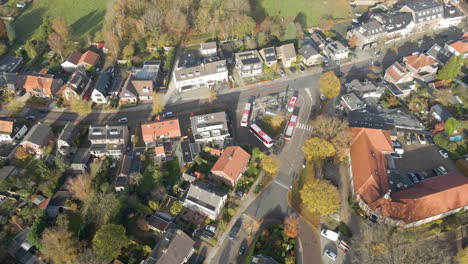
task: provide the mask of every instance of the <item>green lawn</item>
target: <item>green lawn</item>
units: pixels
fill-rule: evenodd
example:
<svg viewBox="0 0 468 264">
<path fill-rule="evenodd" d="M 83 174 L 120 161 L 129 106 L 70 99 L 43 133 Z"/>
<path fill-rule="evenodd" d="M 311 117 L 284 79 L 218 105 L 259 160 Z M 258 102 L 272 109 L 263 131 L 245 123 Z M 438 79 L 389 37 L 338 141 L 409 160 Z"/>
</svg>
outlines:
<svg viewBox="0 0 468 264">
<path fill-rule="evenodd" d="M 52 19 L 56 17 L 63 16 L 72 26 L 74 37 L 82 37 L 89 33 L 93 34 L 101 28 L 104 19 L 107 3 L 112 0 L 36 0 L 27 6 L 25 11 L 13 22 L 19 43 L 23 43 L 31 37 L 38 29 L 42 23 L 43 17 L 47 15 Z"/>
<path fill-rule="evenodd" d="M 347 0 L 287 0 L 289 1 L 281 0 L 254 0 L 252 5 L 254 10 L 255 15 L 258 20 L 263 19 L 266 15 L 273 16 L 290 17 L 301 23 L 306 24 L 309 26 L 315 26 L 319 25 L 320 21 L 325 18 L 344 19 L 348 19 L 351 17 L 351 13 L 349 3 Z"/>
</svg>

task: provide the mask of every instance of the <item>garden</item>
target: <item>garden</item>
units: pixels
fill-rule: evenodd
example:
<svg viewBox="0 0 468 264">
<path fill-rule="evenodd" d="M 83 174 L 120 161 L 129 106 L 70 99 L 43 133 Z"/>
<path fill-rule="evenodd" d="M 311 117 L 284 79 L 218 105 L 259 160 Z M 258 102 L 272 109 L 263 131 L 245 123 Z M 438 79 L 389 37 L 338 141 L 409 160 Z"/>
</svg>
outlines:
<svg viewBox="0 0 468 264">
<path fill-rule="evenodd" d="M 296 239 L 288 237 L 285 233 L 283 225 L 271 225 L 263 230 L 254 245 L 253 254 L 251 250 L 252 255 L 263 255 L 271 257 L 279 263 L 295 263 L 296 253 Z"/>
</svg>

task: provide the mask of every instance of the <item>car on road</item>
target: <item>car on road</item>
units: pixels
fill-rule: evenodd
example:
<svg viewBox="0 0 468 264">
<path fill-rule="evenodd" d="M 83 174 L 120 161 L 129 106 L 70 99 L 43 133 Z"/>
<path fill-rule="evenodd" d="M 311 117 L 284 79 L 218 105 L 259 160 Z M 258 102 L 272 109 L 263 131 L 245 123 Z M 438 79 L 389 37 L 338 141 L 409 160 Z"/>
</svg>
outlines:
<svg viewBox="0 0 468 264">
<path fill-rule="evenodd" d="M 329 66 L 329 61 L 325 59 L 324 59 L 323 63 L 324 61 L 324 66 L 327 67 Z"/>
<path fill-rule="evenodd" d="M 246 247 L 244 246 L 240 246 L 238 253 L 240 255 L 244 254 L 244 253 L 246 249 Z"/>
<path fill-rule="evenodd" d="M 337 259 L 337 253 L 329 249 L 325 249 L 323 253 L 323 254 L 329 258 L 334 261 Z"/>
<path fill-rule="evenodd" d="M 447 174 L 448 173 L 445 167 L 443 166 L 439 166 L 438 168 L 437 166 L 437 170 L 442 174 L 440 175 Z"/>
<path fill-rule="evenodd" d="M 333 241 L 338 241 L 339 235 L 339 234 L 331 230 L 327 229 L 322 229 L 321 231 L 321 235 L 326 238 Z"/>
<path fill-rule="evenodd" d="M 378 61 L 374 61 L 373 64 L 374 66 L 379 67 L 381 66 L 381 63 Z"/>
<path fill-rule="evenodd" d="M 417 139 L 415 134 L 413 132 L 410 136 L 411 138 L 411 142 L 412 144 L 416 144 L 417 143 Z"/>
<path fill-rule="evenodd" d="M 117 122 L 122 123 L 127 123 L 128 122 L 128 118 L 124 117 L 117 120 L 119 121 Z"/>
<path fill-rule="evenodd" d="M 385 54 L 381 51 L 379 51 L 374 54 L 379 57 L 384 55 Z"/>
<path fill-rule="evenodd" d="M 400 142 L 396 140 L 392 141 L 392 146 L 394 147 L 401 148 L 402 146 Z"/>
<path fill-rule="evenodd" d="M 211 225 L 208 225 L 204 228 L 207 230 L 213 233 L 215 233 L 217 229 L 215 226 Z"/>
<path fill-rule="evenodd" d="M 295 67 L 291 67 L 288 69 L 292 72 L 290 73 L 295 73 L 296 72 L 296 68 Z"/>
<path fill-rule="evenodd" d="M 449 36 L 445 34 L 439 37 L 442 39 L 444 39 L 448 37 Z"/>
<path fill-rule="evenodd" d="M 35 120 L 36 117 L 33 115 L 29 115 L 31 116 L 28 116 L 27 115 L 26 120 L 30 121 Z"/>
<path fill-rule="evenodd" d="M 435 144 L 434 140 L 433 140 L 432 136 L 428 135 L 425 136 L 428 143 L 431 144 Z"/>
<path fill-rule="evenodd" d="M 41 109 L 40 108 L 39 113 L 46 114 L 50 111 L 47 109 Z"/>
<path fill-rule="evenodd" d="M 407 145 L 411 145 L 412 144 L 411 139 L 409 134 L 405 134 L 404 139 L 405 137 L 405 142 Z"/>
<path fill-rule="evenodd" d="M 404 149 L 402 148 L 394 148 L 394 153 L 401 155 L 404 154 Z"/>
<path fill-rule="evenodd" d="M 418 135 L 418 140 L 420 143 L 421 144 L 426 144 L 426 141 L 423 135 Z"/>
<path fill-rule="evenodd" d="M 447 152 L 443 150 L 439 150 L 439 154 L 444 158 L 448 158 L 448 153 Z"/>
<path fill-rule="evenodd" d="M 285 72 L 283 68 L 282 67 L 279 71 L 280 76 L 283 77 L 285 76 Z"/>
<path fill-rule="evenodd" d="M 299 66 L 299 70 L 301 73 L 305 72 L 305 68 L 303 66 Z"/>
<path fill-rule="evenodd" d="M 402 157 L 402 155 L 400 154 L 395 153 L 391 153 L 391 156 L 395 159 L 401 159 Z"/>
<path fill-rule="evenodd" d="M 337 77 L 341 77 L 344 76 L 344 73 L 340 71 L 339 70 L 336 74 Z"/>
<path fill-rule="evenodd" d="M 242 224 L 242 223 L 241 219 L 238 219 L 234 225 L 229 233 L 229 237 L 230 239 L 234 239 L 239 231 Z"/>
</svg>

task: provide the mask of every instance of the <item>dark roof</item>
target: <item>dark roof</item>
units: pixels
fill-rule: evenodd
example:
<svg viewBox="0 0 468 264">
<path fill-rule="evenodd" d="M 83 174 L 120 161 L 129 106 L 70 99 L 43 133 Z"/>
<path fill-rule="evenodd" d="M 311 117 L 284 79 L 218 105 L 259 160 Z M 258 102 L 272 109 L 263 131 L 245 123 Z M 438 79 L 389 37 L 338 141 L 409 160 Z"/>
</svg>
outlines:
<svg viewBox="0 0 468 264">
<path fill-rule="evenodd" d="M 173 228 L 168 230 L 164 235 L 158 242 L 148 257 L 143 263 L 146 264 L 166 264 L 183 263 L 184 259 L 192 252 L 195 242 L 186 234 L 182 230 Z"/>
<path fill-rule="evenodd" d="M 41 124 L 35 124 L 31 129 L 26 135 L 23 140 L 23 142 L 27 141 L 37 145 L 41 146 L 45 143 L 44 141 L 53 133 L 51 127 L 47 125 Z"/>
<path fill-rule="evenodd" d="M 437 61 L 442 64 L 444 64 L 454 55 L 445 47 L 447 46 L 442 47 L 436 43 L 425 53 Z"/>
<path fill-rule="evenodd" d="M 117 187 L 123 187 L 127 186 L 128 180 L 129 180 L 127 176 L 119 176 L 117 177 L 116 178 L 114 184 Z"/>
<path fill-rule="evenodd" d="M 277 61 L 275 48 L 274 47 L 270 47 L 268 48 L 264 48 L 263 51 L 265 57 L 265 61 L 270 62 L 272 62 Z"/>
<path fill-rule="evenodd" d="M 86 72 L 86 71 L 81 68 L 77 68 L 70 77 L 67 82 L 68 85 L 72 87 L 77 94 L 80 95 L 91 80 L 88 76 Z"/>
<path fill-rule="evenodd" d="M 452 117 L 451 113 L 446 110 L 442 105 L 438 104 L 431 107 L 431 112 L 435 112 L 442 120 L 442 121 L 446 122 L 448 119 Z"/>
<path fill-rule="evenodd" d="M 369 36 L 382 33 L 386 31 L 384 25 L 380 23 L 380 22 L 373 18 L 371 18 L 371 19 L 361 25 L 358 31 L 365 36 Z"/>
<path fill-rule="evenodd" d="M 387 32 L 392 32 L 400 30 L 406 28 L 412 21 L 412 17 L 410 13 L 398 12 L 395 12 L 391 13 L 381 13 L 376 16 L 379 16 L 382 20 L 384 25 Z"/>
<path fill-rule="evenodd" d="M 22 57 L 9 56 L 5 56 L 0 62 L 0 72 L 16 72 L 23 59 Z"/>
<path fill-rule="evenodd" d="M 334 41 L 330 43 L 325 47 L 333 54 L 336 54 L 337 52 L 342 51 L 348 49 L 348 47 L 344 45 L 344 44 L 339 41 Z"/>
<path fill-rule="evenodd" d="M 73 123 L 69 122 L 68 122 L 63 129 L 60 134 L 58 138 L 58 140 L 62 140 L 69 143 L 76 137 L 78 133 L 78 129 Z"/>
<path fill-rule="evenodd" d="M 99 91 L 103 94 L 106 95 L 107 93 L 107 91 L 111 82 L 112 73 L 110 72 L 104 72 L 102 73 L 101 73 L 96 83 L 95 88 L 95 89 Z"/>
<path fill-rule="evenodd" d="M 16 73 L 4 72 L 0 72 L 0 86 L 3 86 L 9 84 L 15 84 L 18 77 L 18 74 Z"/>
<path fill-rule="evenodd" d="M 308 60 L 311 57 L 315 55 L 318 55 L 319 53 L 312 45 L 308 44 L 307 44 L 303 46 L 299 50 L 299 52 L 302 56 L 303 54 L 304 59 Z"/>
<path fill-rule="evenodd" d="M 245 65 L 256 64 L 261 62 L 259 58 L 255 57 L 254 58 L 250 58 L 244 59 L 241 60 L 242 64 Z"/>
<path fill-rule="evenodd" d="M 74 155 L 71 163 L 74 164 L 87 164 L 89 160 L 90 156 L 89 148 L 78 148 Z"/>
<path fill-rule="evenodd" d="M 181 143 L 181 147 L 184 163 L 189 163 L 193 161 L 192 155 L 190 147 L 190 142 L 188 141 L 182 141 Z"/>
<path fill-rule="evenodd" d="M 182 54 L 180 56 L 177 69 L 178 68 L 187 68 L 197 66 L 201 64 L 202 63 L 201 56 L 198 50 L 188 50 L 190 51 L 186 51 Z"/>
<path fill-rule="evenodd" d="M 415 1 L 407 4 L 405 5 L 408 7 L 412 10 L 416 12 L 422 11 L 428 9 L 442 6 L 443 5 L 439 3 L 434 1 Z"/>
<path fill-rule="evenodd" d="M 148 225 L 162 232 L 166 231 L 169 226 L 170 226 L 173 219 L 169 214 L 158 212 L 154 213 L 156 214 L 150 216 L 147 222 L 148 222 Z"/>
<path fill-rule="evenodd" d="M 268 256 L 260 255 L 254 255 L 256 256 L 252 256 L 252 258 L 250 264 L 277 264 L 279 263 L 272 258 Z"/>
<path fill-rule="evenodd" d="M 444 18 L 453 18 L 463 16 L 459 9 L 453 5 L 449 4 L 444 6 Z"/>
<path fill-rule="evenodd" d="M 379 105 L 376 110 L 372 110 L 368 108 L 364 111 L 354 111 L 349 113 L 348 117 L 349 127 L 360 127 L 389 130 L 395 128 L 400 130 L 404 129 L 418 131 L 422 131 L 426 128 L 415 117 L 411 115 L 407 109 L 403 107 L 395 109 L 388 109 L 384 107 Z"/>
<path fill-rule="evenodd" d="M 48 205 L 48 207 L 51 206 L 63 206 L 65 203 L 71 196 L 70 192 L 65 190 L 61 190 L 56 192 L 50 201 Z"/>
</svg>

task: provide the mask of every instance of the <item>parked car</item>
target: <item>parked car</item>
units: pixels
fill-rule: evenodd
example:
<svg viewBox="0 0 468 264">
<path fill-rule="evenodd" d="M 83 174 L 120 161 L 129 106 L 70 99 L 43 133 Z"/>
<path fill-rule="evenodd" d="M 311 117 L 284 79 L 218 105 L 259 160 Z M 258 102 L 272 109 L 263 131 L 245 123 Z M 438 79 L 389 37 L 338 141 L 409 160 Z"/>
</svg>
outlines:
<svg viewBox="0 0 468 264">
<path fill-rule="evenodd" d="M 335 74 L 337 75 L 335 76 L 340 77 L 344 76 L 344 73 L 340 71 Z"/>
<path fill-rule="evenodd" d="M 442 157 L 447 158 L 448 158 L 448 153 L 447 152 L 443 150 L 439 150 L 439 153 Z"/>
<path fill-rule="evenodd" d="M 339 234 L 331 230 L 327 229 L 322 229 L 321 231 L 321 235 L 326 238 L 333 241 L 338 241 L 339 235 Z"/>
<path fill-rule="evenodd" d="M 333 250 L 328 249 L 325 249 L 323 253 L 323 254 L 329 258 L 334 261 L 337 259 L 337 253 L 332 251 Z"/>
<path fill-rule="evenodd" d="M 357 24 L 358 23 L 359 23 L 358 19 L 352 19 L 352 22 Z"/>
<path fill-rule="evenodd" d="M 128 122 L 128 118 L 124 117 L 122 118 L 121 118 L 117 121 L 120 123 L 127 123 Z"/>
<path fill-rule="evenodd" d="M 240 255 L 244 254 L 244 253 L 246 249 L 246 247 L 244 246 L 240 246 L 238 253 Z"/>
<path fill-rule="evenodd" d="M 207 230 L 213 233 L 215 233 L 217 229 L 216 227 L 211 225 L 208 225 L 204 228 Z"/>
<path fill-rule="evenodd" d="M 295 73 L 296 72 L 296 68 L 295 67 L 291 67 L 288 69 L 292 72 L 290 73 Z"/>
<path fill-rule="evenodd" d="M 405 137 L 405 142 L 407 145 L 411 145 L 412 144 L 411 139 L 409 134 L 405 134 L 404 139 Z"/>
<path fill-rule="evenodd" d="M 280 76 L 283 77 L 285 76 L 285 72 L 283 68 L 282 67 L 279 71 Z"/>
<path fill-rule="evenodd" d="M 421 174 L 417 172 L 414 173 L 418 180 L 421 181 L 425 179 L 425 177 Z"/>
<path fill-rule="evenodd" d="M 402 146 L 400 142 L 396 140 L 392 141 L 392 146 L 394 147 L 401 148 Z"/>
<path fill-rule="evenodd" d="M 303 66 L 299 66 L 299 70 L 301 73 L 305 72 L 305 70 Z"/>
<path fill-rule="evenodd" d="M 440 166 L 437 168 L 442 175 L 445 174 L 447 174 L 448 173 L 445 167 L 444 166 Z"/>
<path fill-rule="evenodd" d="M 35 120 L 36 117 L 33 115 L 29 115 L 31 116 L 28 116 L 27 115 L 26 120 L 30 121 Z"/>
<path fill-rule="evenodd" d="M 404 149 L 402 148 L 394 148 L 394 153 L 402 155 L 403 153 L 404 155 Z"/>
<path fill-rule="evenodd" d="M 46 114 L 49 112 L 49 109 L 41 109 L 40 108 L 39 113 Z"/>
<path fill-rule="evenodd" d="M 362 16 L 362 14 L 358 12 L 357 13 L 356 11 L 355 16 L 358 17 Z"/>
<path fill-rule="evenodd" d="M 164 119 L 165 118 L 172 117 L 173 116 L 173 112 L 167 112 L 163 114 Z"/>
<path fill-rule="evenodd" d="M 229 238 L 232 239 L 236 238 L 235 237 L 239 231 L 242 224 L 242 223 L 241 219 L 238 219 L 232 228 L 229 234 Z"/>
<path fill-rule="evenodd" d="M 433 140 L 432 136 L 427 135 L 425 136 L 428 143 L 431 144 L 435 144 L 434 140 Z"/>
<path fill-rule="evenodd" d="M 431 169 L 431 170 L 433 174 L 433 176 L 437 176 L 441 175 L 440 171 L 438 169 L 435 168 Z"/>
<path fill-rule="evenodd" d="M 412 181 L 414 183 L 420 182 L 419 181 L 415 174 L 413 173 L 408 173 L 407 175 L 411 182 Z"/>
<path fill-rule="evenodd" d="M 378 51 L 378 53 L 377 51 L 375 55 L 379 57 L 384 55 L 385 54 L 381 51 Z"/>
<path fill-rule="evenodd" d="M 417 139 L 415 134 L 413 132 L 410 136 L 411 138 L 411 142 L 412 144 L 416 144 L 417 143 Z"/>
<path fill-rule="evenodd" d="M 339 248 L 342 252 L 347 253 L 350 249 L 350 247 L 345 241 L 341 240 L 338 246 L 338 250 Z"/>
<path fill-rule="evenodd" d="M 400 154 L 395 153 L 391 153 L 391 156 L 395 159 L 401 159 L 402 157 L 402 155 Z"/>
<path fill-rule="evenodd" d="M 421 144 L 426 144 L 426 141 L 423 135 L 418 135 L 418 140 L 420 143 Z"/>
</svg>

